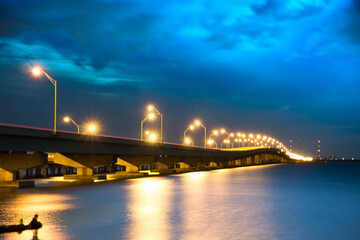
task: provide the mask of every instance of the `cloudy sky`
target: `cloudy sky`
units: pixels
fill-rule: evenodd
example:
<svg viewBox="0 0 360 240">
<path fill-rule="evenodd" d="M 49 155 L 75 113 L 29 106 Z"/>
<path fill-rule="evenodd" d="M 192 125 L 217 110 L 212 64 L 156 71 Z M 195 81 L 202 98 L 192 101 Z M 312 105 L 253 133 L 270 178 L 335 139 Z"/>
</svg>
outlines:
<svg viewBox="0 0 360 240">
<path fill-rule="evenodd" d="M 152 103 L 164 114 L 164 141 L 181 143 L 184 129 L 196 118 L 200 118 L 209 130 L 225 126 L 228 131 L 260 133 L 275 137 L 288 145 L 290 138 L 295 142 L 293 151 L 316 156 L 317 140 L 321 140 L 322 156 L 360 157 L 360 2 L 356 0 L 255 0 L 227 1 L 223 0 L 169 1 L 136 0 L 118 1 L 103 0 L 93 1 L 44 1 L 0 0 L 0 122 L 48 128 L 53 127 L 53 104 L 54 88 L 45 77 L 37 78 L 32 76 L 29 70 L 32 66 L 39 65 L 51 76 L 58 81 L 58 129 L 73 131 L 75 127 L 59 121 L 64 115 L 68 115 L 81 124 L 94 120 L 100 124 L 102 134 L 140 138 L 140 121 L 145 117 L 147 104 Z M 198 129 L 192 136 L 200 139 L 203 133 Z"/>
</svg>

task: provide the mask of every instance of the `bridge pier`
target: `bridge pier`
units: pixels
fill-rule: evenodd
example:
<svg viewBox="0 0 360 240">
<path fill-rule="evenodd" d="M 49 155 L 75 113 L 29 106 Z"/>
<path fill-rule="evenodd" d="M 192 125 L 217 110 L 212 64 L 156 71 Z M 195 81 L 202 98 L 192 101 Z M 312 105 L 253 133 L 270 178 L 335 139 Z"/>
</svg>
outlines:
<svg viewBox="0 0 360 240">
<path fill-rule="evenodd" d="M 12 182 L 14 180 L 14 176 L 13 172 L 5 170 L 5 169 L 0 168 L 0 182 L 5 182 L 7 181 Z"/>
<path fill-rule="evenodd" d="M 22 177 L 22 170 L 25 169 L 30 173 L 30 168 L 41 166 L 46 164 L 46 159 L 45 154 L 41 153 L 25 152 L 0 152 L 0 187 L 16 187 L 20 188 L 25 187 L 34 187 L 34 181 L 29 181 L 15 180 L 15 174 L 18 170 L 20 177 Z"/>
<path fill-rule="evenodd" d="M 64 166 L 66 166 L 73 167 L 77 169 L 77 171 L 76 175 L 65 175 L 66 171 L 63 170 L 64 178 L 65 179 L 87 180 L 93 180 L 93 169 L 86 166 L 62 154 L 58 153 L 51 153 L 49 154 L 48 155 L 48 163 L 57 164 Z M 50 174 L 54 176 L 55 174 L 55 169 L 54 165 L 49 167 L 50 171 Z"/>
<path fill-rule="evenodd" d="M 128 173 L 138 173 L 139 171 L 139 167 L 135 166 L 135 165 L 130 163 L 130 162 L 125 160 L 118 157 L 117 160 L 116 164 L 118 165 L 125 166 L 125 172 Z"/>
<path fill-rule="evenodd" d="M 77 179 L 82 180 L 92 179 L 93 177 L 93 169 L 84 167 L 78 167 L 77 170 Z M 65 177 L 64 178 L 65 180 Z"/>
</svg>

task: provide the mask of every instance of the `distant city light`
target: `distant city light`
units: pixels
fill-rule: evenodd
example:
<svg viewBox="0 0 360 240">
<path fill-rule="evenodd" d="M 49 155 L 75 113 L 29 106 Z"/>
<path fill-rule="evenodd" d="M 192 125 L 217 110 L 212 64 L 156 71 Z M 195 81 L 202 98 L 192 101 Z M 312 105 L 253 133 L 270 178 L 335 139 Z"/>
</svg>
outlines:
<svg viewBox="0 0 360 240">
<path fill-rule="evenodd" d="M 304 157 L 300 155 L 290 152 L 285 153 L 292 159 L 306 161 L 312 161 L 313 159 L 314 158 L 308 157 Z"/>
</svg>

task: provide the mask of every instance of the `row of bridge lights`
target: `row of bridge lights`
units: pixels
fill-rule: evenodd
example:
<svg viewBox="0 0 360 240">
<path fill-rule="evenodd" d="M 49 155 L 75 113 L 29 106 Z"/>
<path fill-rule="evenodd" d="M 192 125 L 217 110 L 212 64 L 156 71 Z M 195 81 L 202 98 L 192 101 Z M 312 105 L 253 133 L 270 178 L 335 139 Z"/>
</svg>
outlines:
<svg viewBox="0 0 360 240">
<path fill-rule="evenodd" d="M 207 140 L 206 128 L 200 120 L 196 120 L 185 129 L 184 134 L 184 145 L 194 146 L 194 142 L 191 138 L 187 136 L 188 131 L 194 130 L 198 127 L 204 128 L 204 147 L 211 147 L 215 144 L 215 148 L 218 148 L 218 144 L 213 138 L 219 135 L 226 134 L 226 138 L 222 140 L 220 147 L 223 148 L 224 143 L 226 148 L 233 147 L 237 143 L 239 147 L 246 147 L 246 143 L 250 147 L 276 147 L 284 151 L 287 151 L 287 149 L 282 143 L 275 139 L 264 135 L 257 134 L 256 137 L 253 133 L 247 134 L 238 132 L 236 135 L 233 133 L 229 133 L 224 129 L 217 130 L 213 130 L 211 134 Z M 146 116 L 141 122 L 141 140 L 144 140 L 144 128 L 143 126 L 145 121 L 150 120 L 154 120 L 156 115 L 161 115 L 161 137 L 160 142 L 162 142 L 163 122 L 163 115 L 152 105 L 147 106 L 148 113 Z M 146 140 L 153 141 L 157 141 L 157 136 L 156 132 L 150 131 L 145 131 Z"/>
<path fill-rule="evenodd" d="M 217 136 L 221 134 L 226 134 L 226 138 L 221 142 L 221 149 L 223 144 L 227 147 L 232 146 L 233 148 L 235 143 L 238 143 L 238 146 L 242 145 L 244 148 L 248 142 L 248 146 L 271 147 L 275 147 L 280 148 L 284 151 L 287 151 L 286 147 L 281 143 L 275 139 L 270 137 L 258 135 L 250 134 L 246 135 L 245 133 L 238 133 L 236 138 L 234 133 L 229 133 L 224 129 L 217 130 L 213 130 L 211 134 L 207 140 L 206 128 L 201 121 L 195 120 L 184 132 L 184 145 L 195 145 L 191 138 L 186 135 L 189 130 L 195 130 L 195 128 L 200 127 L 204 129 L 204 147 L 212 147 L 213 143 L 217 149 L 218 145 L 213 138 L 213 136 Z M 157 141 L 158 137 L 156 132 L 146 131 L 144 132 L 143 125 L 148 120 L 153 120 L 156 116 L 160 116 L 161 121 L 160 134 L 160 143 L 163 139 L 163 114 L 159 111 L 152 105 L 147 106 L 148 113 L 146 116 L 141 122 L 141 140 L 144 140 L 144 133 L 146 137 L 148 141 Z M 42 69 L 38 67 L 32 68 L 32 71 L 35 76 L 39 76 L 43 74 L 48 78 L 55 88 L 54 113 L 54 132 L 56 135 L 57 103 L 57 81 L 52 78 Z M 97 129 L 96 123 L 88 123 L 85 128 L 84 133 L 95 133 Z M 77 128 L 78 135 L 80 133 L 80 125 L 76 123 L 73 119 L 66 115 L 63 120 L 67 123 L 72 122 Z"/>
</svg>

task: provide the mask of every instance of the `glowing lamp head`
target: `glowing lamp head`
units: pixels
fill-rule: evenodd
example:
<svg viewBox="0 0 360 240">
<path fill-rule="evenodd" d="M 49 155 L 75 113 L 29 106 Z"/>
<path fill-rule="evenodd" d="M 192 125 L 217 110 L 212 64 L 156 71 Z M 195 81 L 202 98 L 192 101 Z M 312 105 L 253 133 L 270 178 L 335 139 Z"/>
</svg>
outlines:
<svg viewBox="0 0 360 240">
<path fill-rule="evenodd" d="M 214 135 L 218 135 L 220 133 L 216 130 L 213 131 Z"/>
<path fill-rule="evenodd" d="M 154 119 L 155 117 L 156 116 L 152 113 L 151 113 L 148 115 L 149 119 Z"/>
<path fill-rule="evenodd" d="M 185 139 L 186 144 L 190 144 L 191 142 L 192 141 L 188 138 Z"/>
<path fill-rule="evenodd" d="M 242 137 L 245 138 L 246 136 L 246 134 L 242 134 Z"/>
<path fill-rule="evenodd" d="M 257 139 L 260 139 L 261 137 L 261 135 L 257 135 Z"/>
<path fill-rule="evenodd" d="M 241 133 L 237 133 L 237 136 L 240 137 L 241 137 Z"/>
<path fill-rule="evenodd" d="M 233 137 L 234 137 L 234 133 L 230 133 L 230 136 Z"/>
<path fill-rule="evenodd" d="M 235 139 L 235 142 L 238 142 L 238 139 Z"/>
<path fill-rule="evenodd" d="M 64 122 L 69 122 L 70 120 L 70 118 L 68 117 L 64 117 L 63 121 L 64 119 Z"/>
<path fill-rule="evenodd" d="M 228 143 L 227 142 L 226 138 L 225 140 L 223 140 L 224 143 Z"/>
<path fill-rule="evenodd" d="M 94 124 L 90 124 L 88 127 L 88 130 L 91 132 L 95 132 L 96 130 L 96 126 Z"/>
<path fill-rule="evenodd" d="M 254 138 L 254 135 L 253 134 L 249 134 L 249 138 Z"/>
<path fill-rule="evenodd" d="M 192 131 L 195 127 L 192 125 L 190 125 L 190 127 L 189 127 Z"/>
<path fill-rule="evenodd" d="M 225 132 L 225 129 L 221 129 L 220 132 L 223 133 Z"/>
<path fill-rule="evenodd" d="M 196 126 L 199 126 L 200 125 L 200 121 L 198 120 L 196 120 L 195 123 Z"/>
<path fill-rule="evenodd" d="M 41 72 L 42 70 L 40 68 L 36 67 L 32 69 L 32 73 L 36 76 L 42 73 Z"/>
<path fill-rule="evenodd" d="M 152 135 L 151 133 L 149 137 L 150 141 L 155 141 L 157 137 L 156 134 L 152 133 Z"/>
<path fill-rule="evenodd" d="M 152 111 L 153 110 L 153 106 L 151 105 L 149 105 L 148 108 L 149 111 Z"/>
<path fill-rule="evenodd" d="M 211 139 L 209 141 L 208 139 L 208 144 L 210 145 L 215 142 Z"/>
<path fill-rule="evenodd" d="M 145 134 L 148 135 L 149 135 L 149 131 L 145 131 Z"/>
</svg>

